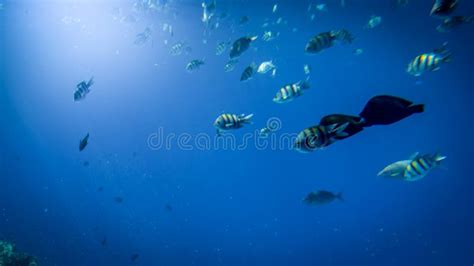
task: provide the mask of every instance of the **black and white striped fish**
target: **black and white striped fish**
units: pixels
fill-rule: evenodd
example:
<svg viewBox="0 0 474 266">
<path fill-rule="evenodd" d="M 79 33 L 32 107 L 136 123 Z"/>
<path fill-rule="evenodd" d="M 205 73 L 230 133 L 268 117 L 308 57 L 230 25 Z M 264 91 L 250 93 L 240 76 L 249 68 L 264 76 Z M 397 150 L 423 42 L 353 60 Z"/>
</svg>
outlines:
<svg viewBox="0 0 474 266">
<path fill-rule="evenodd" d="M 421 179 L 425 177 L 431 170 L 440 165 L 441 161 L 445 160 L 447 156 L 443 156 L 438 153 L 434 154 L 430 154 L 420 155 L 417 153 L 410 158 L 410 163 L 406 167 L 404 173 L 404 180 L 409 181 L 416 181 Z"/>
<path fill-rule="evenodd" d="M 280 89 L 272 100 L 276 103 L 284 103 L 289 102 L 303 94 L 303 90 L 309 89 L 310 87 L 308 80 L 305 81 L 292 84 L 289 84 L 281 88 Z"/>
<path fill-rule="evenodd" d="M 344 131 L 348 127 L 349 123 L 340 124 L 336 123 L 327 126 L 319 125 L 307 128 L 300 132 L 297 136 L 294 146 L 295 149 L 300 152 L 305 153 L 324 148 L 337 141 L 337 138 L 341 138 L 349 135 Z"/>
<path fill-rule="evenodd" d="M 74 101 L 78 101 L 83 100 L 90 91 L 90 87 L 92 86 L 94 82 L 93 77 L 87 82 L 83 81 L 76 85 L 77 90 L 75 91 L 74 96 Z"/>
<path fill-rule="evenodd" d="M 186 70 L 190 72 L 191 72 L 198 69 L 203 65 L 206 63 L 202 60 L 196 59 L 194 60 L 193 60 L 186 65 Z"/>
<path fill-rule="evenodd" d="M 438 70 L 442 64 L 450 61 L 451 57 L 451 53 L 446 47 L 447 44 L 445 43 L 442 48 L 437 48 L 434 52 L 422 54 L 416 57 L 408 64 L 407 71 L 410 75 L 419 76 L 425 72 Z"/>
<path fill-rule="evenodd" d="M 216 55 L 222 55 L 227 49 L 227 48 L 230 44 L 230 42 L 221 42 L 217 44 L 216 51 Z"/>
<path fill-rule="evenodd" d="M 253 114 L 246 115 L 244 114 L 239 115 L 231 114 L 222 114 L 214 121 L 214 126 L 217 130 L 218 135 L 220 132 L 225 131 L 233 129 L 237 129 L 241 128 L 245 124 L 249 124 L 252 122 L 250 121 L 253 116 Z"/>
<path fill-rule="evenodd" d="M 335 39 L 343 43 L 351 43 L 354 39 L 352 35 L 347 30 L 343 29 L 341 30 L 325 32 L 319 34 L 310 39 L 305 48 L 305 52 L 311 54 L 317 53 L 325 49 L 329 48 L 333 46 Z"/>
<path fill-rule="evenodd" d="M 404 160 L 393 163 L 384 168 L 383 170 L 378 173 L 378 176 L 382 176 L 399 179 L 407 181 L 415 181 L 419 180 L 423 178 L 433 169 L 440 165 L 441 161 L 445 160 L 447 156 L 443 156 L 439 153 L 433 154 L 429 154 L 421 155 L 417 152 L 411 156 L 408 160 Z"/>
</svg>

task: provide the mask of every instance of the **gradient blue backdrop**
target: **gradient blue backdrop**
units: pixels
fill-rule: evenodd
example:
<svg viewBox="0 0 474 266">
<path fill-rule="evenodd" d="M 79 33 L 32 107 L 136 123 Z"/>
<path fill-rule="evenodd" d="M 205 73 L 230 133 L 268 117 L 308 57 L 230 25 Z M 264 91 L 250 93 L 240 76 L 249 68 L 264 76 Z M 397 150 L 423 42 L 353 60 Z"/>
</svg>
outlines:
<svg viewBox="0 0 474 266">
<path fill-rule="evenodd" d="M 328 12 L 319 12 L 313 22 L 306 11 L 309 1 L 279 1 L 278 13 L 272 14 L 273 1 L 222 1 L 217 1 L 218 12 L 225 11 L 230 15 L 211 35 L 203 36 L 204 26 L 200 19 L 202 10 L 199 1 L 175 1 L 168 12 L 132 12 L 133 1 L 5 1 L 0 19 L 0 238 L 15 242 L 20 250 L 37 256 L 41 265 L 131 265 L 130 255 L 138 253 L 137 265 L 470 265 L 474 262 L 473 133 L 473 61 L 474 25 L 467 25 L 445 35 L 436 31 L 439 20 L 429 17 L 432 1 L 412 1 L 405 7 L 396 7 L 391 0 L 348 0 L 344 9 L 335 1 L 327 1 Z M 221 112 L 254 113 L 254 124 L 234 133 L 237 137 L 262 127 L 271 116 L 281 119 L 283 128 L 275 134 L 295 133 L 318 122 L 327 113 L 358 114 L 371 96 L 386 93 L 404 97 L 426 105 L 426 112 L 393 125 L 368 128 L 358 135 L 311 154 L 302 154 L 289 150 L 258 150 L 252 146 L 242 151 L 216 150 L 207 151 L 151 150 L 146 143 L 149 135 L 163 128 L 166 133 L 214 134 L 213 121 Z M 405 159 L 416 151 L 427 153 L 437 150 L 448 156 L 443 169 L 437 169 L 419 182 L 407 183 L 376 177 L 377 172 L 390 162 Z M 257 40 L 243 56 L 233 72 L 223 73 L 227 55 L 215 56 L 215 47 L 218 41 L 234 40 L 246 34 L 262 34 L 264 20 L 274 21 L 281 16 L 289 24 L 270 27 L 282 35 L 271 43 Z M 407 63 L 418 54 L 430 51 L 448 41 L 454 59 L 438 71 L 415 78 L 405 72 Z M 303 49 L 309 38 L 320 32 L 347 27 L 357 38 L 352 45 L 337 45 L 315 56 L 305 55 Z M 302 97 L 286 105 L 276 105 L 270 100 L 281 85 L 304 79 L 303 64 L 312 65 L 311 89 Z M 277 77 L 259 76 L 246 83 L 239 82 L 241 72 L 248 64 L 271 59 L 278 65 Z M 308 192 L 320 189 L 343 192 L 345 200 L 320 207 L 305 206 L 300 201 Z M 91 76 L 97 81 L 83 102 L 73 102 L 74 85 Z M 170 45 L 185 40 L 192 48 L 191 54 L 172 57 L 169 53 Z M 154 39 L 141 47 L 134 44 L 135 35 L 152 25 Z M 192 59 L 204 59 L 206 63 L 198 72 L 187 73 L 184 66 Z M 372 14 L 382 15 L 383 23 L 372 31 L 363 28 Z M 457 14 L 474 15 L 474 3 L 466 0 L 460 3 Z M 91 135 L 89 146 L 82 152 L 78 152 L 78 142 L 88 131 Z M 122 22 L 116 18 L 118 7 L 124 15 L 134 14 L 137 22 Z M 243 14 L 250 17 L 249 25 L 231 27 Z M 173 24 L 174 37 L 161 31 L 162 23 Z M 358 57 L 352 53 L 357 47 L 365 52 Z M 125 198 L 121 205 L 113 200 L 118 196 Z M 108 242 L 104 248 L 100 243 L 105 236 Z"/>
</svg>

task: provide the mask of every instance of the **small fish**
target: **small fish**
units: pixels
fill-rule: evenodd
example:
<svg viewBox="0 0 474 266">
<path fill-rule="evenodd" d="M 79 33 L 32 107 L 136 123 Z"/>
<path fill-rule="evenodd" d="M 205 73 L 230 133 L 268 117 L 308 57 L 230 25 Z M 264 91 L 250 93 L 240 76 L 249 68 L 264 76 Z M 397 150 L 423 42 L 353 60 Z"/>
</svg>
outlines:
<svg viewBox="0 0 474 266">
<path fill-rule="evenodd" d="M 255 41 L 258 37 L 257 36 L 254 36 L 250 37 L 242 37 L 238 39 L 232 44 L 229 55 L 231 59 L 238 57 L 250 47 L 251 42 Z"/>
<path fill-rule="evenodd" d="M 310 40 L 306 45 L 305 49 L 306 53 L 313 54 L 317 53 L 325 49 L 329 48 L 333 46 L 335 40 L 341 41 L 343 43 L 351 43 L 354 39 L 352 35 L 346 30 L 342 29 L 342 30 L 333 31 L 320 33 L 312 38 Z"/>
<path fill-rule="evenodd" d="M 101 186 L 99 187 L 98 187 L 97 191 L 100 192 L 102 192 L 104 188 Z"/>
<path fill-rule="evenodd" d="M 138 260 L 139 256 L 139 254 L 134 254 L 132 255 L 131 256 L 131 261 L 134 262 Z"/>
<path fill-rule="evenodd" d="M 216 55 L 220 55 L 224 53 L 227 49 L 227 48 L 230 44 L 230 42 L 222 42 L 218 43 L 218 44 L 216 48 Z"/>
<path fill-rule="evenodd" d="M 88 82 L 83 81 L 76 85 L 77 90 L 75 91 L 74 96 L 74 101 L 79 101 L 85 99 L 86 95 L 90 92 L 90 87 L 94 84 L 94 80 L 92 76 Z"/>
<path fill-rule="evenodd" d="M 190 47 L 188 46 L 183 42 L 178 42 L 172 46 L 170 50 L 170 54 L 173 56 L 177 56 L 182 54 L 184 52 L 190 52 Z"/>
<path fill-rule="evenodd" d="M 250 121 L 253 116 L 253 114 L 246 115 L 244 114 L 239 115 L 231 114 L 222 114 L 216 119 L 214 123 L 214 127 L 216 128 L 218 134 L 222 133 L 221 132 L 233 129 L 238 129 L 244 126 L 244 124 L 251 124 L 251 121 Z"/>
<path fill-rule="evenodd" d="M 276 34 L 271 31 L 264 31 L 264 33 L 262 37 L 262 40 L 268 42 L 273 40 L 280 35 L 279 34 L 279 33 Z"/>
<path fill-rule="evenodd" d="M 248 23 L 250 19 L 249 18 L 248 16 L 242 16 L 239 21 L 239 25 L 244 25 Z"/>
<path fill-rule="evenodd" d="M 272 9 L 272 13 L 276 13 L 278 8 L 278 5 L 276 4 L 275 3 Z"/>
<path fill-rule="evenodd" d="M 224 66 L 224 71 L 227 72 L 233 71 L 235 67 L 238 62 L 238 59 L 236 58 L 232 59 L 230 59 Z"/>
<path fill-rule="evenodd" d="M 458 0 L 435 0 L 430 15 L 436 17 L 446 17 L 450 15 L 457 6 L 458 2 Z"/>
<path fill-rule="evenodd" d="M 88 144 L 89 134 L 88 132 L 87 134 L 81 141 L 80 139 L 79 146 L 79 151 L 83 151 Z"/>
<path fill-rule="evenodd" d="M 359 48 L 353 50 L 353 54 L 359 56 L 357 55 L 361 55 L 363 53 L 363 49 Z"/>
<path fill-rule="evenodd" d="M 84 167 L 88 167 L 89 165 L 89 161 L 84 161 L 83 164 Z"/>
<path fill-rule="evenodd" d="M 136 35 L 136 38 L 134 43 L 137 45 L 142 45 L 146 43 L 150 38 L 152 33 L 150 28 L 148 27 L 147 26 L 143 32 Z"/>
<path fill-rule="evenodd" d="M 321 190 L 314 192 L 310 192 L 303 200 L 304 203 L 310 205 L 321 205 L 325 204 L 330 203 L 337 199 L 342 200 L 343 202 L 342 193 L 335 194 L 335 193 L 323 190 Z"/>
<path fill-rule="evenodd" d="M 261 63 L 257 69 L 257 73 L 261 74 L 265 74 L 270 71 L 274 70 L 276 68 L 271 59 L 270 61 L 266 61 Z"/>
<path fill-rule="evenodd" d="M 165 207 L 166 211 L 170 212 L 174 210 L 173 209 L 171 205 L 170 204 L 166 204 Z"/>
<path fill-rule="evenodd" d="M 272 100 L 276 103 L 284 103 L 289 102 L 302 95 L 304 90 L 308 89 L 311 87 L 307 79 L 306 81 L 302 82 L 300 81 L 296 83 L 292 84 L 289 84 L 281 88 L 280 89 Z"/>
<path fill-rule="evenodd" d="M 464 24 L 474 23 L 473 22 L 474 20 L 474 16 L 468 16 L 470 17 L 462 16 L 454 16 L 444 19 L 443 22 L 439 25 L 436 27 L 437 31 L 440 32 L 444 33 L 449 32 L 454 29 Z"/>
<path fill-rule="evenodd" d="M 115 196 L 114 201 L 119 204 L 122 203 L 123 203 L 123 198 L 121 197 L 116 197 Z"/>
<path fill-rule="evenodd" d="M 245 68 L 241 75 L 240 81 L 246 81 L 250 80 L 253 76 L 255 72 L 255 68 L 256 68 L 255 64 L 252 64 Z"/>
<path fill-rule="evenodd" d="M 428 53 L 422 54 L 414 58 L 408 65 L 407 69 L 407 73 L 408 73 L 414 76 L 419 76 L 424 73 L 430 71 L 436 71 L 440 69 L 441 64 L 445 63 L 450 62 L 451 58 L 451 52 L 446 48 L 447 44 L 446 42 L 441 48 L 435 49 L 435 51 Z"/>
<path fill-rule="evenodd" d="M 369 20 L 365 27 L 366 28 L 371 29 L 376 27 L 380 25 L 382 21 L 382 18 L 379 16 L 372 15 Z"/>
<path fill-rule="evenodd" d="M 298 134 L 294 145 L 294 149 L 302 153 L 306 153 L 314 151 L 318 149 L 322 149 L 337 141 L 337 138 L 343 138 L 348 135 L 345 131 L 349 124 L 348 123 L 341 124 L 337 123 L 330 125 L 326 126 L 318 125 L 307 128 L 302 131 Z"/>
<path fill-rule="evenodd" d="M 209 22 L 214 15 L 214 14 L 216 7 L 216 2 L 214 1 L 212 1 L 208 3 L 203 2 L 201 5 L 203 9 L 202 22 L 207 23 Z"/>
<path fill-rule="evenodd" d="M 196 70 L 200 69 L 201 66 L 205 64 L 206 63 L 202 60 L 197 59 L 193 60 L 186 65 L 186 70 L 190 72 L 192 72 Z"/>
<path fill-rule="evenodd" d="M 311 66 L 307 64 L 305 64 L 303 69 L 305 74 L 308 75 L 311 73 Z"/>
<path fill-rule="evenodd" d="M 265 127 L 259 130 L 259 136 L 263 138 L 269 137 L 268 136 L 271 131 L 272 130 L 267 127 Z"/>
<path fill-rule="evenodd" d="M 317 10 L 322 12 L 326 12 L 328 11 L 327 6 L 326 4 L 318 4 L 315 6 Z"/>
<path fill-rule="evenodd" d="M 411 156 L 409 160 L 405 160 L 396 162 L 386 167 L 378 173 L 378 176 L 383 176 L 397 178 L 407 181 L 417 181 L 423 178 L 433 169 L 440 165 L 441 161 L 445 160 L 447 156 L 443 156 L 439 153 L 433 154 L 429 154 L 421 155 L 418 153 L 416 153 Z"/>
</svg>

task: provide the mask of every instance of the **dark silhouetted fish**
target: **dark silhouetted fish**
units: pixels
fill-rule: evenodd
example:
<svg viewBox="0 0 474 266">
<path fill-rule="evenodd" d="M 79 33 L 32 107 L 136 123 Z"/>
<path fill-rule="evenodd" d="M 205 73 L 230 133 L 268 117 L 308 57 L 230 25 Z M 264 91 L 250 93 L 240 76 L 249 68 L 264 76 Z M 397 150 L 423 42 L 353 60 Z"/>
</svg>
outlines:
<svg viewBox="0 0 474 266">
<path fill-rule="evenodd" d="M 107 239 L 108 238 L 104 237 L 101 242 L 102 247 L 103 246 L 107 246 Z"/>
<path fill-rule="evenodd" d="M 446 18 L 441 24 L 436 27 L 437 31 L 440 32 L 444 33 L 449 32 L 454 29 L 464 24 L 466 24 L 473 23 L 474 19 L 474 16 L 468 16 L 470 17 L 462 16 L 454 16 L 452 17 Z"/>
<path fill-rule="evenodd" d="M 115 197 L 114 200 L 116 203 L 123 203 L 123 198 L 121 197 Z"/>
<path fill-rule="evenodd" d="M 251 42 L 256 40 L 257 38 L 257 36 L 252 36 L 254 37 L 243 37 L 238 39 L 232 44 L 229 55 L 231 59 L 238 57 L 250 47 L 250 44 Z"/>
<path fill-rule="evenodd" d="M 386 125 L 394 123 L 399 121 L 409 116 L 416 113 L 422 113 L 424 110 L 424 104 L 415 104 L 408 100 L 393 96 L 385 95 L 380 96 L 376 96 L 370 99 L 363 110 L 359 115 L 365 120 L 365 126 L 380 125 Z"/>
<path fill-rule="evenodd" d="M 133 254 L 131 257 L 131 261 L 134 262 L 138 260 L 139 256 L 139 254 Z"/>
<path fill-rule="evenodd" d="M 309 205 L 321 205 L 329 203 L 335 200 L 336 199 L 343 201 L 342 194 L 342 193 L 335 194 L 332 192 L 326 191 L 324 190 L 320 190 L 316 192 L 310 192 L 303 200 L 303 202 Z"/>
<path fill-rule="evenodd" d="M 240 81 L 247 81 L 251 79 L 255 73 L 256 64 L 252 64 L 245 68 L 241 75 Z"/>
<path fill-rule="evenodd" d="M 357 116 L 353 116 L 341 114 L 331 114 L 333 115 L 328 115 L 322 118 L 320 122 L 320 125 L 325 126 L 329 126 L 335 124 L 348 124 L 344 131 L 347 135 L 338 135 L 334 136 L 335 139 L 340 140 L 347 138 L 356 134 L 362 131 L 364 127 L 364 123 L 362 118 Z"/>
<path fill-rule="evenodd" d="M 435 0 L 432 9 L 430 13 L 431 16 L 440 17 L 445 17 L 450 15 L 456 7 L 458 3 L 458 0 Z"/>
<path fill-rule="evenodd" d="M 83 151 L 88 144 L 89 133 L 87 133 L 87 134 L 81 141 L 80 139 L 79 146 L 79 151 Z"/>
</svg>

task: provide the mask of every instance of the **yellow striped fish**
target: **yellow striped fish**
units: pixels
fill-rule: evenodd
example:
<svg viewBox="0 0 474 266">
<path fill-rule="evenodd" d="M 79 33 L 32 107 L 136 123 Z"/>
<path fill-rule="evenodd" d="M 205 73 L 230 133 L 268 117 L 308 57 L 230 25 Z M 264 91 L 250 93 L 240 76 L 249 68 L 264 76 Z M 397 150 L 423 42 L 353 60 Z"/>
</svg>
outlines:
<svg viewBox="0 0 474 266">
<path fill-rule="evenodd" d="M 451 54 L 446 48 L 446 44 L 444 44 L 442 48 L 436 49 L 435 52 L 422 54 L 416 57 L 408 64 L 407 71 L 410 75 L 419 76 L 423 73 L 429 71 L 435 71 L 439 69 L 441 64 L 444 63 L 449 62 Z"/>
<path fill-rule="evenodd" d="M 281 88 L 280 89 L 272 100 L 276 103 L 285 103 L 291 101 L 295 98 L 299 97 L 303 94 L 303 90 L 309 89 L 310 87 L 308 80 L 306 80 L 306 81 L 293 84 L 289 84 Z"/>
<path fill-rule="evenodd" d="M 417 153 L 410 158 L 410 163 L 406 166 L 404 174 L 404 180 L 409 181 L 416 181 L 421 179 L 425 177 L 427 173 L 436 167 L 440 165 L 441 161 L 447 158 L 438 153 L 434 154 L 430 154 L 420 155 Z"/>
<path fill-rule="evenodd" d="M 344 137 L 348 135 L 344 131 L 350 123 L 338 124 L 337 123 L 326 126 L 319 125 L 310 127 L 305 129 L 298 134 L 294 146 L 295 150 L 300 152 L 305 153 L 311 152 L 328 146 L 336 141 L 337 141 L 337 137 Z"/>
<path fill-rule="evenodd" d="M 222 114 L 215 120 L 214 124 L 214 128 L 215 126 L 217 130 L 218 135 L 219 134 L 223 131 L 229 130 L 232 129 L 237 129 L 241 128 L 245 124 L 249 124 L 252 122 L 250 121 L 253 116 L 253 114 L 246 115 L 244 114 L 239 115 L 231 114 Z"/>
</svg>

